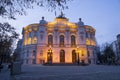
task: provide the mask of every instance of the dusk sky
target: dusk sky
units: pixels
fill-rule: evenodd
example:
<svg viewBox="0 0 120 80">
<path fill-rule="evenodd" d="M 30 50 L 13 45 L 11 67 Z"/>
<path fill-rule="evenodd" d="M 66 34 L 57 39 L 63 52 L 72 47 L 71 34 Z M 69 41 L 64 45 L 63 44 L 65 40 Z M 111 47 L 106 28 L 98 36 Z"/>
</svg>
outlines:
<svg viewBox="0 0 120 80">
<path fill-rule="evenodd" d="M 69 21 L 72 22 L 78 22 L 79 18 L 82 18 L 82 21 L 86 24 L 84 25 L 89 25 L 96 29 L 96 39 L 98 43 L 98 44 L 102 45 L 101 44 L 106 42 L 110 43 L 115 40 L 116 40 L 116 35 L 119 34 L 120 34 L 120 0 L 74 0 L 67 5 L 69 5 L 69 9 L 63 11 L 63 12 L 65 15 L 65 17 L 69 18 Z M 40 22 L 42 16 L 44 16 L 46 21 L 50 22 L 54 20 L 55 17 L 59 15 L 60 13 L 60 11 L 58 11 L 56 16 L 55 16 L 54 12 L 48 12 L 47 8 L 40 8 L 36 6 L 34 9 L 31 9 L 27 10 L 27 15 L 25 16 L 16 16 L 17 20 L 11 20 L 1 19 L 0 22 L 4 22 L 7 21 L 17 29 L 17 32 L 19 32 L 21 36 L 20 35 L 20 39 L 22 37 L 21 32 L 22 32 L 22 28 L 30 24 L 35 23 L 39 23 L 39 20 Z"/>
</svg>

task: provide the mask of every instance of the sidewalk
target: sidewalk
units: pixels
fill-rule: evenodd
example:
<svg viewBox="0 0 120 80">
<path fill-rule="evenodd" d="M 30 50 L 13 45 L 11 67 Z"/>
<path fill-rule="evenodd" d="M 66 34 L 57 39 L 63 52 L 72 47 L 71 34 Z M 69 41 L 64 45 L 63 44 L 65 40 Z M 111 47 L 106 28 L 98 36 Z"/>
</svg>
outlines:
<svg viewBox="0 0 120 80">
<path fill-rule="evenodd" d="M 4 66 L 0 73 L 0 80 L 10 80 L 10 71 L 8 69 L 6 64 L 3 64 Z"/>
</svg>

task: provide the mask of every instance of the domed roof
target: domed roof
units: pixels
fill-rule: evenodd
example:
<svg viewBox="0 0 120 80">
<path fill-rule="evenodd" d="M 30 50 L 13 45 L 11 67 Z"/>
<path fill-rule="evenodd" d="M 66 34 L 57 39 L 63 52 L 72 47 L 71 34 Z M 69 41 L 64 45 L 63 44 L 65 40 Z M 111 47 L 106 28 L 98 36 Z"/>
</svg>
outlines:
<svg viewBox="0 0 120 80">
<path fill-rule="evenodd" d="M 43 25 L 48 23 L 44 20 L 44 17 L 42 17 L 42 20 L 40 20 L 39 24 Z"/>
</svg>

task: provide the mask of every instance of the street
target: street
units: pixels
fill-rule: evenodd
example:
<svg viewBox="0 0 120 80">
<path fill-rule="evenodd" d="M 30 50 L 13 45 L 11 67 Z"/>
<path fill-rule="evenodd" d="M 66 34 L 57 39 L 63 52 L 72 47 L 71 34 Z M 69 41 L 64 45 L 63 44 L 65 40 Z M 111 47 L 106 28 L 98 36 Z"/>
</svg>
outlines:
<svg viewBox="0 0 120 80">
<path fill-rule="evenodd" d="M 22 73 L 19 75 L 14 76 L 14 79 L 17 80 L 120 80 L 120 66 L 116 66 L 112 65 L 108 66 L 109 65 L 97 65 L 81 66 L 50 66 L 34 65 L 23 65 L 22 68 Z"/>
</svg>

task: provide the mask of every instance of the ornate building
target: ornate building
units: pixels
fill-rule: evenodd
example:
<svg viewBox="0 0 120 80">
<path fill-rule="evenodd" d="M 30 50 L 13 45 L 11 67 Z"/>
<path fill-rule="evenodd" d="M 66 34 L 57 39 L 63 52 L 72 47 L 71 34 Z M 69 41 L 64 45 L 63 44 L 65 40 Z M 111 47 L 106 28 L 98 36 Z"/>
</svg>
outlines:
<svg viewBox="0 0 120 80">
<path fill-rule="evenodd" d="M 67 18 L 62 15 L 61 14 L 58 18 L 57 16 L 53 22 L 47 22 L 43 16 L 41 21 L 40 19 L 40 22 L 35 24 L 31 24 L 23 28 L 23 33 L 22 31 L 23 37 L 23 48 L 22 55 L 23 63 L 26 64 L 34 64 L 51 63 L 78 63 L 94 63 L 94 59 L 96 43 L 95 34 L 95 29 L 92 27 L 84 24 L 81 20 L 81 18 L 80 18 L 78 23 L 75 23 L 69 22 L 68 18 Z"/>
</svg>

